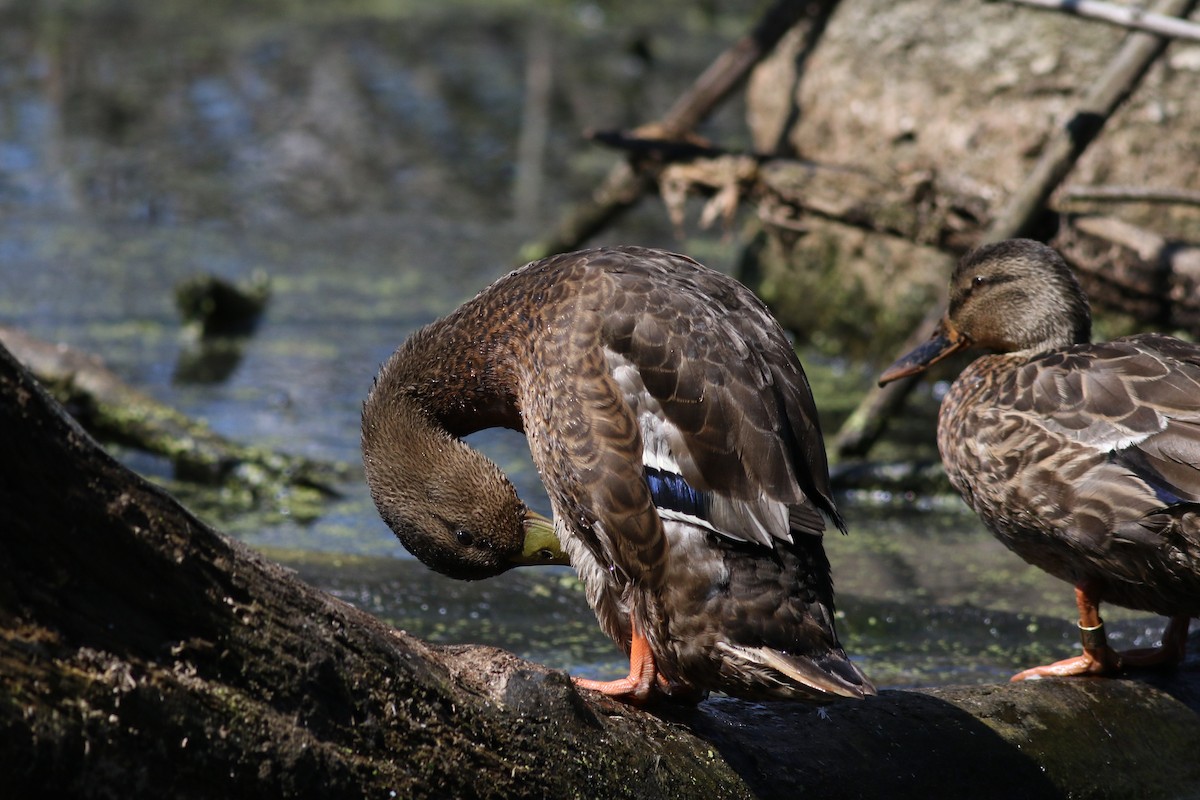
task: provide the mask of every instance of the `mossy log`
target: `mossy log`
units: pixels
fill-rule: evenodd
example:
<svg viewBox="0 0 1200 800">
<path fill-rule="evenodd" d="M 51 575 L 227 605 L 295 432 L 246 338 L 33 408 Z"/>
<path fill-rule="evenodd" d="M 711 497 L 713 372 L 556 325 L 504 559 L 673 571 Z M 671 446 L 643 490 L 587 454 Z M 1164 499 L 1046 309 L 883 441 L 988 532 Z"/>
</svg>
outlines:
<svg viewBox="0 0 1200 800">
<path fill-rule="evenodd" d="M 884 692 L 876 699 L 819 706 L 712 699 L 695 708 L 634 709 L 574 688 L 566 676 L 487 647 L 434 647 L 390 628 L 379 620 L 302 583 L 292 573 L 204 526 L 164 492 L 125 469 L 102 451 L 6 351 L 0 348 L 0 420 L 5 456 L 0 467 L 0 753 L 6 796 L 139 797 L 418 797 L 590 798 L 911 797 L 1174 797 L 1200 785 L 1200 664 L 1151 681 L 1098 680 Z"/>
<path fill-rule="evenodd" d="M 233 442 L 217 434 L 205 422 L 189 417 L 127 384 L 97 357 L 63 345 L 46 342 L 16 328 L 0 325 L 0 343 L 21 361 L 97 437 L 168 458 L 178 478 L 208 485 L 232 484 L 252 491 L 256 497 L 275 497 L 282 489 L 307 491 L 325 497 L 337 494 L 336 485 L 350 473 L 343 465 L 329 464 Z"/>
</svg>

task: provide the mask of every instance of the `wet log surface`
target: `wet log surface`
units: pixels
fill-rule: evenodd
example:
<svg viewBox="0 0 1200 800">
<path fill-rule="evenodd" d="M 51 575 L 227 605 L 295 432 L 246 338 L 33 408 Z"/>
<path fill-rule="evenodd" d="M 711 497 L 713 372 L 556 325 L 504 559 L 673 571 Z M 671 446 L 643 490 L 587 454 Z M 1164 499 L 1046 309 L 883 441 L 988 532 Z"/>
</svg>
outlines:
<svg viewBox="0 0 1200 800">
<path fill-rule="evenodd" d="M 8 796 L 140 797 L 783 797 L 1175 797 L 1200 785 L 1200 664 L 1138 680 L 1093 680 L 884 692 L 877 699 L 817 706 L 712 699 L 695 708 L 634 709 L 574 689 L 566 676 L 491 648 L 429 646 L 301 582 L 290 572 L 201 524 L 167 494 L 112 461 L 5 351 L 0 348 L 0 571 L 0 760 Z"/>
</svg>

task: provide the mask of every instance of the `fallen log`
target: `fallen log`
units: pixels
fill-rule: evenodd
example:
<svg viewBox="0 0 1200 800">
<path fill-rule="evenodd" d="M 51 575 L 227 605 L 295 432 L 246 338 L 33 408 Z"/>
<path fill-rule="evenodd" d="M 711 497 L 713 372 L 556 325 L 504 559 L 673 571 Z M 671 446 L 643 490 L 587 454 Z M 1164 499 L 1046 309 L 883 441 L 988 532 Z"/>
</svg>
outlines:
<svg viewBox="0 0 1200 800">
<path fill-rule="evenodd" d="M 307 493 L 317 500 L 337 495 L 337 484 L 350 474 L 344 465 L 329 464 L 233 442 L 217 434 L 206 423 L 189 417 L 127 384 L 98 358 L 66 346 L 41 340 L 13 327 L 0 325 L 0 343 L 18 358 L 93 433 L 103 439 L 169 458 L 177 478 L 207 485 L 233 485 L 259 499 L 289 495 L 293 501 L 304 500 L 295 494 Z"/>
<path fill-rule="evenodd" d="M 1138 798 L 1171 797 L 1200 784 L 1200 662 L 1151 681 L 1089 680 L 883 692 L 879 698 L 820 706 L 713 699 L 695 707 L 638 710 L 574 688 L 567 676 L 488 647 L 433 647 L 299 581 L 294 574 L 206 527 L 161 490 L 131 473 L 102 451 L 6 350 L 0 347 L 0 420 L 5 456 L 0 471 L 0 692 L 0 764 L 10 796 L 137 797 L 636 797 L 689 798 L 928 796 Z"/>
</svg>

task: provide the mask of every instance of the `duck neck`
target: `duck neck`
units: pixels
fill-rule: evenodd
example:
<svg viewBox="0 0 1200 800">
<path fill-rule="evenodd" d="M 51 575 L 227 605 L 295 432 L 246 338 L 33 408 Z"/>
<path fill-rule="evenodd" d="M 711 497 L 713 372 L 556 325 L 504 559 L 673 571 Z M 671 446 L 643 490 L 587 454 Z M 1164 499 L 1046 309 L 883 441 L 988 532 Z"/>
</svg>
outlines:
<svg viewBox="0 0 1200 800">
<path fill-rule="evenodd" d="M 402 399 L 417 408 L 452 435 L 461 436 L 490 427 L 502 427 L 521 430 L 521 419 L 515 396 L 516 383 L 513 377 L 513 359 L 507 345 L 508 339 L 503 330 L 479 324 L 478 316 L 456 313 L 416 332 L 391 356 L 381 369 L 371 395 Z"/>
</svg>

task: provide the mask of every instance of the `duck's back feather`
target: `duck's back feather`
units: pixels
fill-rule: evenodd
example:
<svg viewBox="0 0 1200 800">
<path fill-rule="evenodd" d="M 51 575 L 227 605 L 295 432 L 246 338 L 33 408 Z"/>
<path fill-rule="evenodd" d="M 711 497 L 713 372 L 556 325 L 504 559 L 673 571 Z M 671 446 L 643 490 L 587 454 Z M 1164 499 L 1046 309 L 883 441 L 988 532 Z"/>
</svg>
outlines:
<svg viewBox="0 0 1200 800">
<path fill-rule="evenodd" d="M 794 351 L 759 299 L 734 281 L 682 257 L 639 259 L 609 273 L 620 299 L 619 309 L 605 317 L 603 339 L 611 361 L 629 364 L 620 385 L 631 408 L 658 421 L 640 420 L 648 448 L 673 454 L 682 475 L 691 486 L 716 495 L 715 513 L 724 517 L 723 532 L 763 543 L 762 532 L 787 540 L 792 530 L 823 531 L 822 511 L 841 526 L 828 486 L 826 457 L 809 385 Z"/>
</svg>

